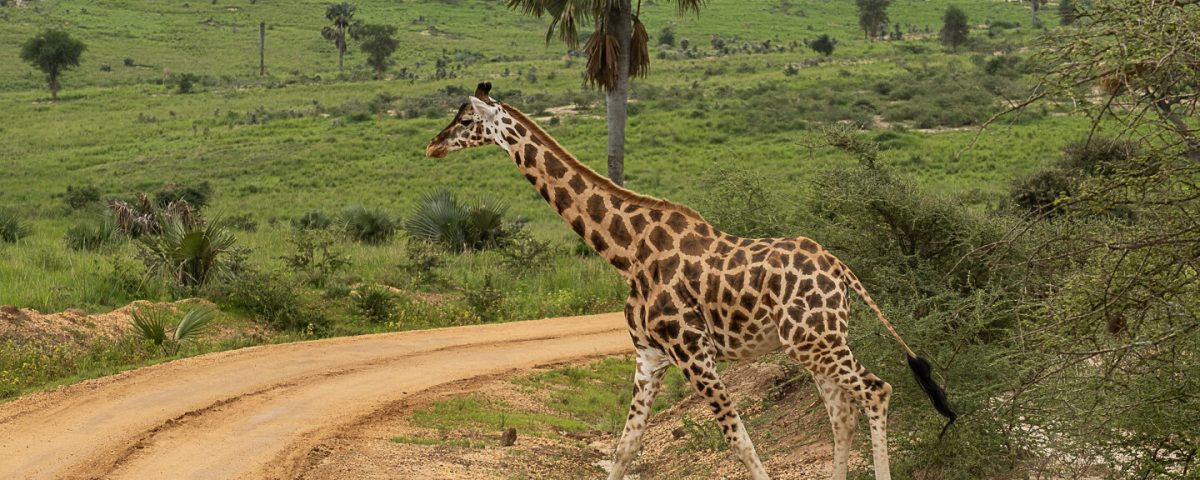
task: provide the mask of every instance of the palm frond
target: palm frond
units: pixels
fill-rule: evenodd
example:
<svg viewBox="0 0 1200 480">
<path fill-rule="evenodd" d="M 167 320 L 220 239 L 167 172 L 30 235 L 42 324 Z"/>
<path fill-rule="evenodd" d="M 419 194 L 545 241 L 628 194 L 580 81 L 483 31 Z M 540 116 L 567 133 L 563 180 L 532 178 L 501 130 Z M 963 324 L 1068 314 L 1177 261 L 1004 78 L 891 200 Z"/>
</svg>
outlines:
<svg viewBox="0 0 1200 480">
<path fill-rule="evenodd" d="M 629 72 L 630 77 L 645 77 L 648 73 L 649 61 L 648 44 L 649 38 L 645 27 L 638 16 L 633 16 L 633 31 L 631 41 Z"/>
<path fill-rule="evenodd" d="M 585 45 L 584 50 L 588 58 L 585 68 L 585 82 L 599 87 L 606 91 L 610 91 L 616 88 L 618 81 L 618 42 L 615 36 L 608 34 L 603 22 L 597 24 L 596 30 Z"/>
<path fill-rule="evenodd" d="M 174 333 L 174 340 L 177 342 L 182 342 L 204 331 L 210 326 L 212 321 L 216 318 L 216 311 L 205 307 L 196 307 L 186 313 L 177 326 Z"/>
<path fill-rule="evenodd" d="M 136 337 L 150 342 L 159 347 L 163 347 L 168 338 L 167 329 L 168 314 L 160 308 L 152 307 L 146 307 L 138 308 L 132 311 L 132 317 L 131 321 L 133 328 L 133 333 Z"/>
</svg>

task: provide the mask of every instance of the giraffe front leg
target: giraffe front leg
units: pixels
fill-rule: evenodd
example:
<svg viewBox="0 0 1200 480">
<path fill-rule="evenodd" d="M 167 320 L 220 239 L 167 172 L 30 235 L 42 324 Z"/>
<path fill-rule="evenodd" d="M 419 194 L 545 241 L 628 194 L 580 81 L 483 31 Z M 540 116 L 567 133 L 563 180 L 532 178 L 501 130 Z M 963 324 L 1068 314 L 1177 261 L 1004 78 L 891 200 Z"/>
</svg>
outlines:
<svg viewBox="0 0 1200 480">
<path fill-rule="evenodd" d="M 669 349 L 673 362 L 680 367 L 687 379 L 710 406 L 723 432 L 725 439 L 740 460 L 746 467 L 754 480 L 765 480 L 770 479 L 761 461 L 738 413 L 718 376 L 712 353 L 712 345 L 706 333 L 695 331 L 685 330 L 675 342 L 680 342 Z"/>
<path fill-rule="evenodd" d="M 613 466 L 608 478 L 612 480 L 618 480 L 623 478 L 628 468 L 640 450 L 642 435 L 647 425 L 653 403 L 659 389 L 663 375 L 670 364 L 669 359 L 662 351 L 651 348 L 642 348 L 637 351 L 636 368 L 634 382 L 634 392 L 625 426 L 620 440 L 615 450 Z"/>
</svg>

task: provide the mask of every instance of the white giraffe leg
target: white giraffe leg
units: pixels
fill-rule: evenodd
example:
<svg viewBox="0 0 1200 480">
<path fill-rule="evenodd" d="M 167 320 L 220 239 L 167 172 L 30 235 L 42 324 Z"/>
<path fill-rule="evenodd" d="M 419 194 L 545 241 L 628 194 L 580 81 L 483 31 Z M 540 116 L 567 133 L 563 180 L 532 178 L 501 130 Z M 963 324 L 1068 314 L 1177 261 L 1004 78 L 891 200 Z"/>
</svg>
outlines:
<svg viewBox="0 0 1200 480">
<path fill-rule="evenodd" d="M 659 350 L 646 348 L 638 350 L 634 383 L 634 393 L 626 423 L 620 440 L 615 451 L 615 460 L 608 478 L 612 480 L 621 480 L 628 468 L 641 449 L 641 438 L 647 425 L 653 403 L 659 389 L 663 375 L 670 364 L 669 358 Z"/>
</svg>

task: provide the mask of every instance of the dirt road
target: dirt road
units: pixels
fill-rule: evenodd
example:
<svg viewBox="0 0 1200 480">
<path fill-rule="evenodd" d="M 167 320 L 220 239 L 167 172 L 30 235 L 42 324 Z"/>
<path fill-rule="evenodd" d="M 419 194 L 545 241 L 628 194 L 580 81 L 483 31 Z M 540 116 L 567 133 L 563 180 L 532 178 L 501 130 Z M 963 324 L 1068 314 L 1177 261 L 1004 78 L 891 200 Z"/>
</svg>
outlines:
<svg viewBox="0 0 1200 480">
<path fill-rule="evenodd" d="M 0 478 L 291 478 L 306 453 L 326 436 L 365 417 L 390 402 L 448 382 L 546 364 L 623 353 L 632 349 L 621 314 L 598 315 L 364 336 L 249 348 L 184 359 L 24 397 L 0 405 Z"/>
</svg>

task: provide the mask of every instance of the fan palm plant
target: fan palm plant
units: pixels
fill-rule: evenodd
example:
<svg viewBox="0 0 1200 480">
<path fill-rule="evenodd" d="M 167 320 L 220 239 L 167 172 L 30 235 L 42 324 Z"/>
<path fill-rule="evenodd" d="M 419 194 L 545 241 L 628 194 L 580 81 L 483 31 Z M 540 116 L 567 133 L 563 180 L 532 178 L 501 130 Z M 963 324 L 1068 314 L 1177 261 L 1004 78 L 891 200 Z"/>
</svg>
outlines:
<svg viewBox="0 0 1200 480">
<path fill-rule="evenodd" d="M 624 140 L 630 77 L 644 77 L 648 72 L 648 34 L 639 17 L 641 4 L 638 0 L 636 11 L 631 0 L 507 0 L 508 7 L 536 17 L 548 17 L 550 22 L 546 35 L 546 43 L 556 37 L 572 49 L 578 46 L 579 24 L 594 23 L 595 29 L 583 48 L 588 57 L 584 78 L 586 82 L 599 87 L 606 92 L 606 100 L 608 131 L 608 175 L 617 184 L 624 185 Z M 705 0 L 674 0 L 678 14 L 698 13 Z"/>
<path fill-rule="evenodd" d="M 216 221 L 203 225 L 188 224 L 176 219 L 171 219 L 164 224 L 160 235 L 142 238 L 140 245 L 140 254 L 150 274 L 156 274 L 169 279 L 177 286 L 195 290 L 211 280 L 230 277 L 233 271 L 230 259 L 237 239 L 222 222 Z"/>
<path fill-rule="evenodd" d="M 216 316 L 216 311 L 203 307 L 197 307 L 189 310 L 175 326 L 170 327 L 172 313 L 161 307 L 146 307 L 133 310 L 132 317 L 133 334 L 140 339 L 147 341 L 162 349 L 163 353 L 167 355 L 175 355 L 179 350 L 183 342 L 189 340 L 207 329 Z"/>
<path fill-rule="evenodd" d="M 451 251 L 457 252 L 486 249 L 501 246 L 505 241 L 509 232 L 504 227 L 504 216 L 507 211 L 507 205 L 494 201 L 480 200 L 469 203 L 461 202 L 445 189 L 438 189 L 426 194 L 421 200 L 405 225 L 406 231 L 414 238 L 442 245 Z"/>
<path fill-rule="evenodd" d="M 339 4 L 332 4 L 327 6 L 325 17 L 331 22 L 331 26 L 327 26 L 322 29 L 322 36 L 327 40 L 335 43 L 338 50 L 338 64 L 339 70 L 343 68 L 343 61 L 347 46 L 346 38 L 349 33 L 361 23 L 353 19 L 356 7 L 348 3 L 343 2 Z"/>
</svg>

